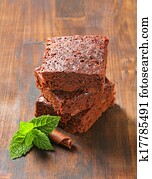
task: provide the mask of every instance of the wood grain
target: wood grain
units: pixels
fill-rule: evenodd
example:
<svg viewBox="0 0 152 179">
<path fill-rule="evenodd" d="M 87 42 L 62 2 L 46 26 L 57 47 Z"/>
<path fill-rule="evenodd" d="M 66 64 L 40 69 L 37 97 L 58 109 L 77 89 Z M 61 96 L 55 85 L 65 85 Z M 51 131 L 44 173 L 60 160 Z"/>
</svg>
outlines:
<svg viewBox="0 0 152 179">
<path fill-rule="evenodd" d="M 14 1 L 4 0 L 0 2 L 0 40 L 1 44 L 0 57 L 0 96 L 1 94 L 0 108 L 0 178 L 27 179 L 39 179 L 43 178 L 54 179 L 78 179 L 82 178 L 87 179 L 136 179 L 136 1 L 132 0 L 125 1 L 119 0 L 50 0 L 25 0 L 27 1 L 19 0 Z M 55 146 L 55 152 L 47 152 L 34 149 L 25 157 L 12 161 L 10 159 L 8 149 L 9 142 L 14 132 L 17 128 L 20 120 L 28 121 L 34 114 L 34 103 L 39 94 L 38 90 L 35 86 L 33 71 L 35 67 L 41 63 L 44 47 L 44 43 L 47 37 L 53 36 L 70 35 L 75 34 L 101 34 L 106 36 L 110 39 L 108 60 L 107 75 L 116 85 L 116 104 L 106 112 L 86 134 L 79 136 L 70 135 L 75 146 L 71 151 Z"/>
</svg>

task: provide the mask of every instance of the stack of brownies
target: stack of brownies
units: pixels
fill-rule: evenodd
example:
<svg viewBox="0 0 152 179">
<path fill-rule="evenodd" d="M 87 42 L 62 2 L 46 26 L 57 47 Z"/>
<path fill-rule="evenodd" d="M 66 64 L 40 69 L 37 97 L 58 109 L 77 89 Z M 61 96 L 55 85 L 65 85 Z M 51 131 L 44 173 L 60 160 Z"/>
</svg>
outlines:
<svg viewBox="0 0 152 179">
<path fill-rule="evenodd" d="M 109 108 L 114 102 L 115 98 L 115 93 L 114 84 L 107 79 L 106 75 L 107 53 L 107 46 L 109 41 L 106 37 L 90 35 L 82 36 L 77 35 L 73 36 L 57 37 L 49 38 L 46 43 L 45 50 L 42 62 L 42 65 L 35 69 L 36 84 L 41 92 L 41 96 L 37 99 L 36 103 L 35 112 L 35 116 L 39 116 L 48 114 L 51 115 L 57 115 L 61 117 L 59 125 L 61 127 L 65 130 L 71 133 L 79 133 L 86 132 L 95 122 L 99 118 L 103 112 Z"/>
</svg>

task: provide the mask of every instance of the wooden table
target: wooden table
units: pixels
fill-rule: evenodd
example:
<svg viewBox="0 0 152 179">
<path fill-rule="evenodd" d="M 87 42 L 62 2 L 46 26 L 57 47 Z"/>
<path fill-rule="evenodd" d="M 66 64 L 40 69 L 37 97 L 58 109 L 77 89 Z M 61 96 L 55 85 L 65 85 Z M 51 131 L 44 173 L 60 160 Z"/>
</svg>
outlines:
<svg viewBox="0 0 152 179">
<path fill-rule="evenodd" d="M 132 0 L 125 1 L 119 0 L 30 0 L 11 0 L 2 0 L 0 4 L 0 69 L 1 73 L 0 78 L 0 93 L 1 97 L 0 106 L 0 179 L 48 179 L 130 179 L 136 179 L 136 1 Z M 36 87 L 33 72 L 34 68 L 41 63 L 44 47 L 44 43 L 47 37 L 54 36 L 72 35 L 76 34 L 102 34 L 110 38 L 107 72 L 108 78 L 116 83 L 116 103 L 113 107 L 106 111 L 103 115 L 88 132 L 81 136 L 70 135 L 73 141 L 74 147 L 71 151 L 54 145 L 55 152 L 47 152 L 34 149 L 25 157 L 12 161 L 9 155 L 8 148 L 11 137 L 17 128 L 20 120 L 27 121 L 31 119 L 34 115 L 34 104 L 36 99 L 39 95 L 39 91 Z"/>
</svg>

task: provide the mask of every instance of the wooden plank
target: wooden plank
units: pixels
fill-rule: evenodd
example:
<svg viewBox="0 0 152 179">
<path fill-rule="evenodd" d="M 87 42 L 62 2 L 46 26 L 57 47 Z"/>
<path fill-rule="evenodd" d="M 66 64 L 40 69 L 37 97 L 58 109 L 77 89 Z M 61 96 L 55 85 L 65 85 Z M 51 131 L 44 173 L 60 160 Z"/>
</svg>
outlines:
<svg viewBox="0 0 152 179">
<path fill-rule="evenodd" d="M 75 1 L 73 0 L 55 0 L 55 1 L 56 17 L 67 18 L 77 18 L 84 17 L 85 13 L 84 4 L 84 0 Z"/>
<path fill-rule="evenodd" d="M 136 1 L 132 0 L 127 1 L 117 0 L 86 0 L 56 0 L 46 1 L 40 0 L 14 1 L 4 0 L 0 2 L 0 39 L 1 43 L 0 60 L 0 68 L 1 72 L 0 79 L 0 92 L 1 96 L 0 109 L 0 178 L 23 178 L 40 179 L 38 178 L 77 179 L 83 178 L 92 179 L 96 178 L 115 179 L 135 179 L 136 177 Z M 52 36 L 73 35 L 75 34 L 101 34 L 109 37 L 110 41 L 108 58 L 107 75 L 116 85 L 116 104 L 105 113 L 87 133 L 79 136 L 68 134 L 72 139 L 75 146 L 71 151 L 62 148 L 58 146 L 54 146 L 56 152 L 45 152 L 34 149 L 25 157 L 12 161 L 10 159 L 8 149 L 9 142 L 13 133 L 17 129 L 20 120 L 28 121 L 34 114 L 34 104 L 39 92 L 35 85 L 33 69 L 41 63 L 44 47 L 44 43 L 47 37 Z"/>
</svg>

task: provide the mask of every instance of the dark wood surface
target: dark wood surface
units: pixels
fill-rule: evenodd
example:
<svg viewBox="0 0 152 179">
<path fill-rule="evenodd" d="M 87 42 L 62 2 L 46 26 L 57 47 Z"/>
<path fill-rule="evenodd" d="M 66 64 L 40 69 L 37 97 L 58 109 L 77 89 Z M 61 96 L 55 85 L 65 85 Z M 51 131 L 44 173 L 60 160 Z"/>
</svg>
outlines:
<svg viewBox="0 0 152 179">
<path fill-rule="evenodd" d="M 136 1 L 132 0 L 125 1 L 121 0 L 30 0 L 4 0 L 0 2 L 0 45 L 0 93 L 1 97 L 0 104 L 0 179 L 6 179 L 10 178 L 17 179 L 39 179 L 43 178 L 54 179 L 120 179 L 136 179 Z M 20 120 L 27 121 L 31 119 L 34 115 L 34 104 L 36 99 L 39 95 L 39 91 L 35 86 L 33 71 L 35 67 L 41 63 L 44 47 L 44 43 L 47 37 L 53 36 L 70 35 L 76 34 L 101 34 L 110 38 L 107 72 L 108 78 L 116 83 L 116 104 L 111 108 L 106 111 L 103 115 L 88 132 L 80 136 L 70 135 L 73 141 L 75 147 L 70 151 L 54 145 L 55 152 L 47 152 L 34 149 L 25 157 L 12 161 L 9 156 L 8 147 L 11 137 L 17 128 Z"/>
</svg>

